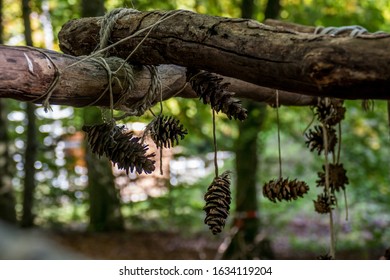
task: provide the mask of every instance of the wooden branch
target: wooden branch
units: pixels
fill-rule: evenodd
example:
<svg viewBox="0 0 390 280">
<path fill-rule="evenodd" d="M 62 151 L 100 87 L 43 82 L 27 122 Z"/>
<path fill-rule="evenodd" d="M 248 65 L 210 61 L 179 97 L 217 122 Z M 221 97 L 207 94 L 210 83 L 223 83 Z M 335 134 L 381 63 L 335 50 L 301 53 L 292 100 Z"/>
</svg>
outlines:
<svg viewBox="0 0 390 280">
<path fill-rule="evenodd" d="M 33 101 L 40 104 L 44 99 L 46 93 L 56 78 L 56 71 L 60 74 L 58 84 L 52 94 L 50 100 L 50 104 L 67 105 L 77 107 L 82 107 L 92 104 L 102 106 L 109 106 L 109 93 L 99 99 L 109 83 L 106 70 L 97 62 L 81 58 L 41 49 L 26 47 L 18 47 L 0 46 L 0 98 L 10 98 L 25 101 Z M 196 95 L 189 86 L 186 86 L 186 68 L 174 65 L 160 65 L 159 70 L 163 87 L 163 99 L 165 100 L 174 96 L 195 99 Z M 250 99 L 260 102 L 275 103 L 275 91 L 267 88 L 263 88 L 249 83 L 226 77 L 226 82 L 232 83 L 230 90 L 236 92 L 236 96 Z M 135 88 L 132 92 L 128 104 L 124 104 L 124 109 L 140 99 L 146 94 L 150 84 L 150 72 L 144 67 L 138 67 L 135 76 Z M 298 105 L 303 106 L 316 104 L 316 98 L 287 92 L 280 92 L 280 103 L 286 105 Z M 118 100 L 122 93 L 122 88 L 116 83 L 113 87 L 114 102 Z M 108 61 L 113 71 L 121 65 L 114 61 Z M 118 78 L 123 80 L 125 72 L 119 71 Z M 156 103 L 160 97 L 156 96 Z"/>
<path fill-rule="evenodd" d="M 323 36 L 296 32 L 288 29 L 268 26 L 252 20 L 224 18 L 198 14 L 187 11 L 183 11 L 153 28 L 149 35 L 131 58 L 132 62 L 144 64 L 174 64 L 202 69 L 232 77 L 262 86 L 317 96 L 330 96 L 345 99 L 390 99 L 390 54 L 388 50 L 390 43 L 390 36 L 381 36 L 377 38 L 352 38 L 340 36 Z M 99 31 L 102 17 L 73 20 L 65 24 L 59 35 L 61 49 L 66 53 L 74 55 L 85 55 L 94 50 L 99 40 Z M 136 13 L 119 19 L 113 30 L 111 38 L 112 44 L 157 22 L 167 12 L 153 11 Z M 137 35 L 112 49 L 110 53 L 124 58 L 145 38 L 146 32 Z"/>
</svg>

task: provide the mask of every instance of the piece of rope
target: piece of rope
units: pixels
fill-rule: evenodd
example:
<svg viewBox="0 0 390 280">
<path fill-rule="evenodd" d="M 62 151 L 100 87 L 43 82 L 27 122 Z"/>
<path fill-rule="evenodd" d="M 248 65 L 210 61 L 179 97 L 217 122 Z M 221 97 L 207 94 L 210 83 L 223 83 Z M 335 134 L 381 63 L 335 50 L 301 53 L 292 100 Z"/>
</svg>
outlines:
<svg viewBox="0 0 390 280">
<path fill-rule="evenodd" d="M 359 37 L 364 34 L 368 34 L 369 33 L 367 29 L 361 26 L 357 25 L 350 25 L 352 26 L 332 27 L 327 27 L 319 26 L 315 28 L 314 34 L 321 35 L 335 35 L 333 36 L 339 35 L 343 33 L 349 32 L 349 36 L 353 38 Z M 377 31 L 371 34 L 377 34 L 381 35 L 383 34 L 387 34 L 386 32 L 382 31 Z"/>
<path fill-rule="evenodd" d="M 127 99 L 131 91 L 134 87 L 135 81 L 133 68 L 130 64 L 126 63 L 123 65 L 123 59 L 116 57 L 109 57 L 105 58 L 101 57 L 90 57 L 90 61 L 91 60 L 99 64 L 106 70 L 108 77 L 109 85 L 103 92 L 96 100 L 89 104 L 90 106 L 95 104 L 104 96 L 107 91 L 110 91 L 110 108 L 116 108 L 121 107 L 117 104 L 123 104 L 123 100 Z M 113 100 L 113 95 L 112 86 L 114 82 L 117 82 L 119 86 L 122 90 L 121 97 L 115 104 Z M 121 81 L 117 76 L 118 72 L 119 72 L 119 68 L 123 68 L 126 74 L 125 79 Z M 111 64 L 120 65 L 118 69 L 114 71 L 111 71 Z"/>
<path fill-rule="evenodd" d="M 133 9 L 117 8 L 112 10 L 106 14 L 105 15 L 101 24 L 100 32 L 99 33 L 100 37 L 100 41 L 97 50 L 102 50 L 108 47 L 112 31 L 118 19 L 119 19 L 127 15 L 130 15 L 134 13 L 138 13 L 140 11 Z M 109 50 L 106 50 L 104 55 L 105 57 L 108 51 Z"/>
<path fill-rule="evenodd" d="M 97 49 L 93 52 L 89 58 L 104 67 L 108 74 L 109 82 L 108 88 L 104 91 L 98 99 L 94 101 L 91 105 L 95 104 L 109 89 L 110 93 L 110 109 L 119 109 L 125 112 L 125 114 L 117 119 L 122 119 L 128 116 L 141 116 L 147 110 L 154 105 L 155 96 L 158 94 L 162 95 L 162 84 L 158 69 L 156 66 L 150 65 L 146 66 L 151 74 L 151 81 L 149 89 L 142 99 L 133 103 L 128 102 L 132 95 L 131 93 L 135 86 L 134 68 L 127 62 L 135 51 L 143 42 L 156 24 L 151 28 L 144 38 L 135 49 L 130 54 L 126 59 L 124 59 L 117 57 L 107 57 L 110 49 L 110 38 L 117 20 L 127 15 L 138 13 L 138 11 L 134 9 L 116 8 L 105 15 L 101 24 L 100 35 L 100 42 Z M 117 102 L 113 103 L 112 90 L 112 83 L 115 79 L 122 88 L 121 96 Z M 125 80 L 123 86 L 117 75 L 120 70 L 125 71 Z M 115 71 L 111 70 L 108 60 L 121 64 Z M 157 23 L 167 18 L 165 14 Z M 107 60 L 106 63 L 102 60 Z"/>
</svg>

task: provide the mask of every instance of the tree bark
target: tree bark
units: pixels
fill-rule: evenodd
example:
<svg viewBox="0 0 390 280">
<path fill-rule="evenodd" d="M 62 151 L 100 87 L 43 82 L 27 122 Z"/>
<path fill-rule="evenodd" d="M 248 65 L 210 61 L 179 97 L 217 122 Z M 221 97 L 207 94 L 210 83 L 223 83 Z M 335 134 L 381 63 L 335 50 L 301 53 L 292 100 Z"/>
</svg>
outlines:
<svg viewBox="0 0 390 280">
<path fill-rule="evenodd" d="M 50 99 L 51 104 L 64 105 L 79 107 L 84 107 L 92 104 L 100 106 L 109 106 L 109 93 L 105 94 L 100 100 L 99 98 L 108 85 L 107 71 L 97 62 L 59 53 L 43 49 L 22 47 L 0 46 L 0 98 L 10 98 L 23 101 L 43 102 L 45 95 L 58 74 L 56 68 L 60 72 L 60 77 Z M 174 65 L 162 65 L 158 67 L 162 82 L 164 100 L 171 98 L 172 96 L 188 98 L 195 98 L 196 95 L 189 86 L 186 86 L 186 68 Z M 258 86 L 253 84 L 232 78 L 225 78 L 224 82 L 230 82 L 229 90 L 235 92 L 238 98 L 248 98 L 258 102 L 275 103 L 275 90 Z M 142 98 L 146 93 L 150 84 L 150 72 L 144 67 L 135 70 L 135 87 L 127 104 L 122 104 L 125 108 Z M 318 101 L 315 97 L 280 91 L 280 104 L 301 106 L 314 105 Z M 121 98 L 122 88 L 116 83 L 113 87 L 114 102 Z M 115 70 L 121 65 L 116 61 L 107 60 L 111 68 Z M 117 76 L 122 81 L 125 77 L 125 72 L 120 70 Z M 156 102 L 161 97 L 156 96 Z"/>
<path fill-rule="evenodd" d="M 253 20 L 226 18 L 203 15 L 187 11 L 180 11 L 170 18 L 155 26 L 131 58 L 131 62 L 143 64 L 173 64 L 202 69 L 267 87 L 310 95 L 337 97 L 343 99 L 390 99 L 390 55 L 387 48 L 390 43 L 390 35 L 369 35 L 356 38 L 304 34 L 287 29 L 268 26 Z M 83 18 L 70 21 L 64 25 L 59 35 L 61 49 L 66 53 L 74 55 L 86 55 L 94 50 L 99 39 L 99 32 L 102 18 Z M 135 36 L 110 50 L 111 54 L 124 58 L 145 38 L 147 32 L 135 33 L 154 24 L 164 16 L 167 12 L 154 11 L 150 12 L 140 12 L 120 18 L 112 31 L 111 39 L 112 44 L 133 34 Z"/>
</svg>

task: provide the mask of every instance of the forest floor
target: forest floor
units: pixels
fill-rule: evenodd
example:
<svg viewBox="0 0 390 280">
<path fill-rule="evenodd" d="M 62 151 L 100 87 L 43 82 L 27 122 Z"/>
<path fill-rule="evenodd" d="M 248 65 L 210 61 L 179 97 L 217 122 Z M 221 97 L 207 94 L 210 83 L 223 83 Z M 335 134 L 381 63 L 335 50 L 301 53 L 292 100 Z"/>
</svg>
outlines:
<svg viewBox="0 0 390 280">
<path fill-rule="evenodd" d="M 82 254 L 91 259 L 113 259 L 155 260 L 204 259 L 214 259 L 219 243 L 200 235 L 186 238 L 177 233 L 165 232 L 153 232 L 131 231 L 103 233 L 79 232 L 62 231 L 60 232 L 55 232 L 51 235 L 58 243 L 65 247 Z"/>
<path fill-rule="evenodd" d="M 103 259 L 107 260 L 114 259 L 153 260 L 174 260 L 185 259 L 189 260 L 210 259 L 215 259 L 221 240 L 213 236 L 199 235 L 185 237 L 178 233 L 168 232 L 155 232 L 133 231 L 102 233 L 96 233 L 76 231 L 56 231 L 51 234 L 54 239 L 63 246 L 81 254 L 85 256 L 89 259 Z M 318 254 L 308 251 L 293 249 L 283 245 L 283 242 L 274 242 L 272 246 L 275 254 L 275 259 L 315 259 Z M 338 251 L 338 259 L 348 259 L 352 260 L 365 259 L 377 259 L 381 256 L 377 248 L 372 248 L 367 250 L 350 249 L 348 250 Z"/>
</svg>

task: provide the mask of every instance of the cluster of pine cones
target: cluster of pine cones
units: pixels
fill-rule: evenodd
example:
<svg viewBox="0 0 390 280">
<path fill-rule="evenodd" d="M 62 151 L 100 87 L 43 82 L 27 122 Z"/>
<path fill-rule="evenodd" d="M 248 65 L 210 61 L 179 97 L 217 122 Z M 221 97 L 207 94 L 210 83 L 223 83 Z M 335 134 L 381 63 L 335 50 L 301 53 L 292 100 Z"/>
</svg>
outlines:
<svg viewBox="0 0 390 280">
<path fill-rule="evenodd" d="M 124 169 L 127 173 L 135 171 L 140 174 L 144 171 L 147 175 L 151 173 L 155 170 L 155 161 L 151 159 L 156 155 L 154 153 L 146 154 L 149 145 L 143 144 L 143 138 L 134 136 L 133 132 L 125 130 L 125 126 L 117 126 L 114 121 L 101 124 L 88 126 L 84 125 L 82 129 L 86 132 L 91 151 L 99 156 L 105 156 L 111 160 L 120 169 Z M 179 121 L 172 117 L 158 115 L 146 128 L 144 135 L 149 134 L 158 148 L 171 148 L 186 136 L 187 130 L 181 125 Z"/>
<path fill-rule="evenodd" d="M 320 124 L 309 130 L 305 135 L 307 139 L 305 144 L 309 147 L 310 151 L 317 151 L 319 156 L 322 152 L 335 155 L 336 151 L 336 147 L 338 143 L 338 139 L 335 127 L 337 125 L 344 119 L 346 110 L 342 100 L 326 98 L 320 98 L 318 104 L 315 108 L 315 114 Z M 330 192 L 323 191 L 323 193 L 317 196 L 317 200 L 313 201 L 314 205 L 315 211 L 322 214 L 330 213 L 331 209 L 335 206 L 337 202 L 334 193 L 344 189 L 349 182 L 343 164 L 337 163 L 328 164 L 329 184 Z M 319 178 L 316 182 L 318 187 L 325 187 L 326 183 L 326 167 L 323 165 L 323 171 L 318 173 Z M 326 135 L 328 146 L 326 152 L 324 138 Z M 338 158 L 336 155 L 332 158 Z"/>
</svg>

